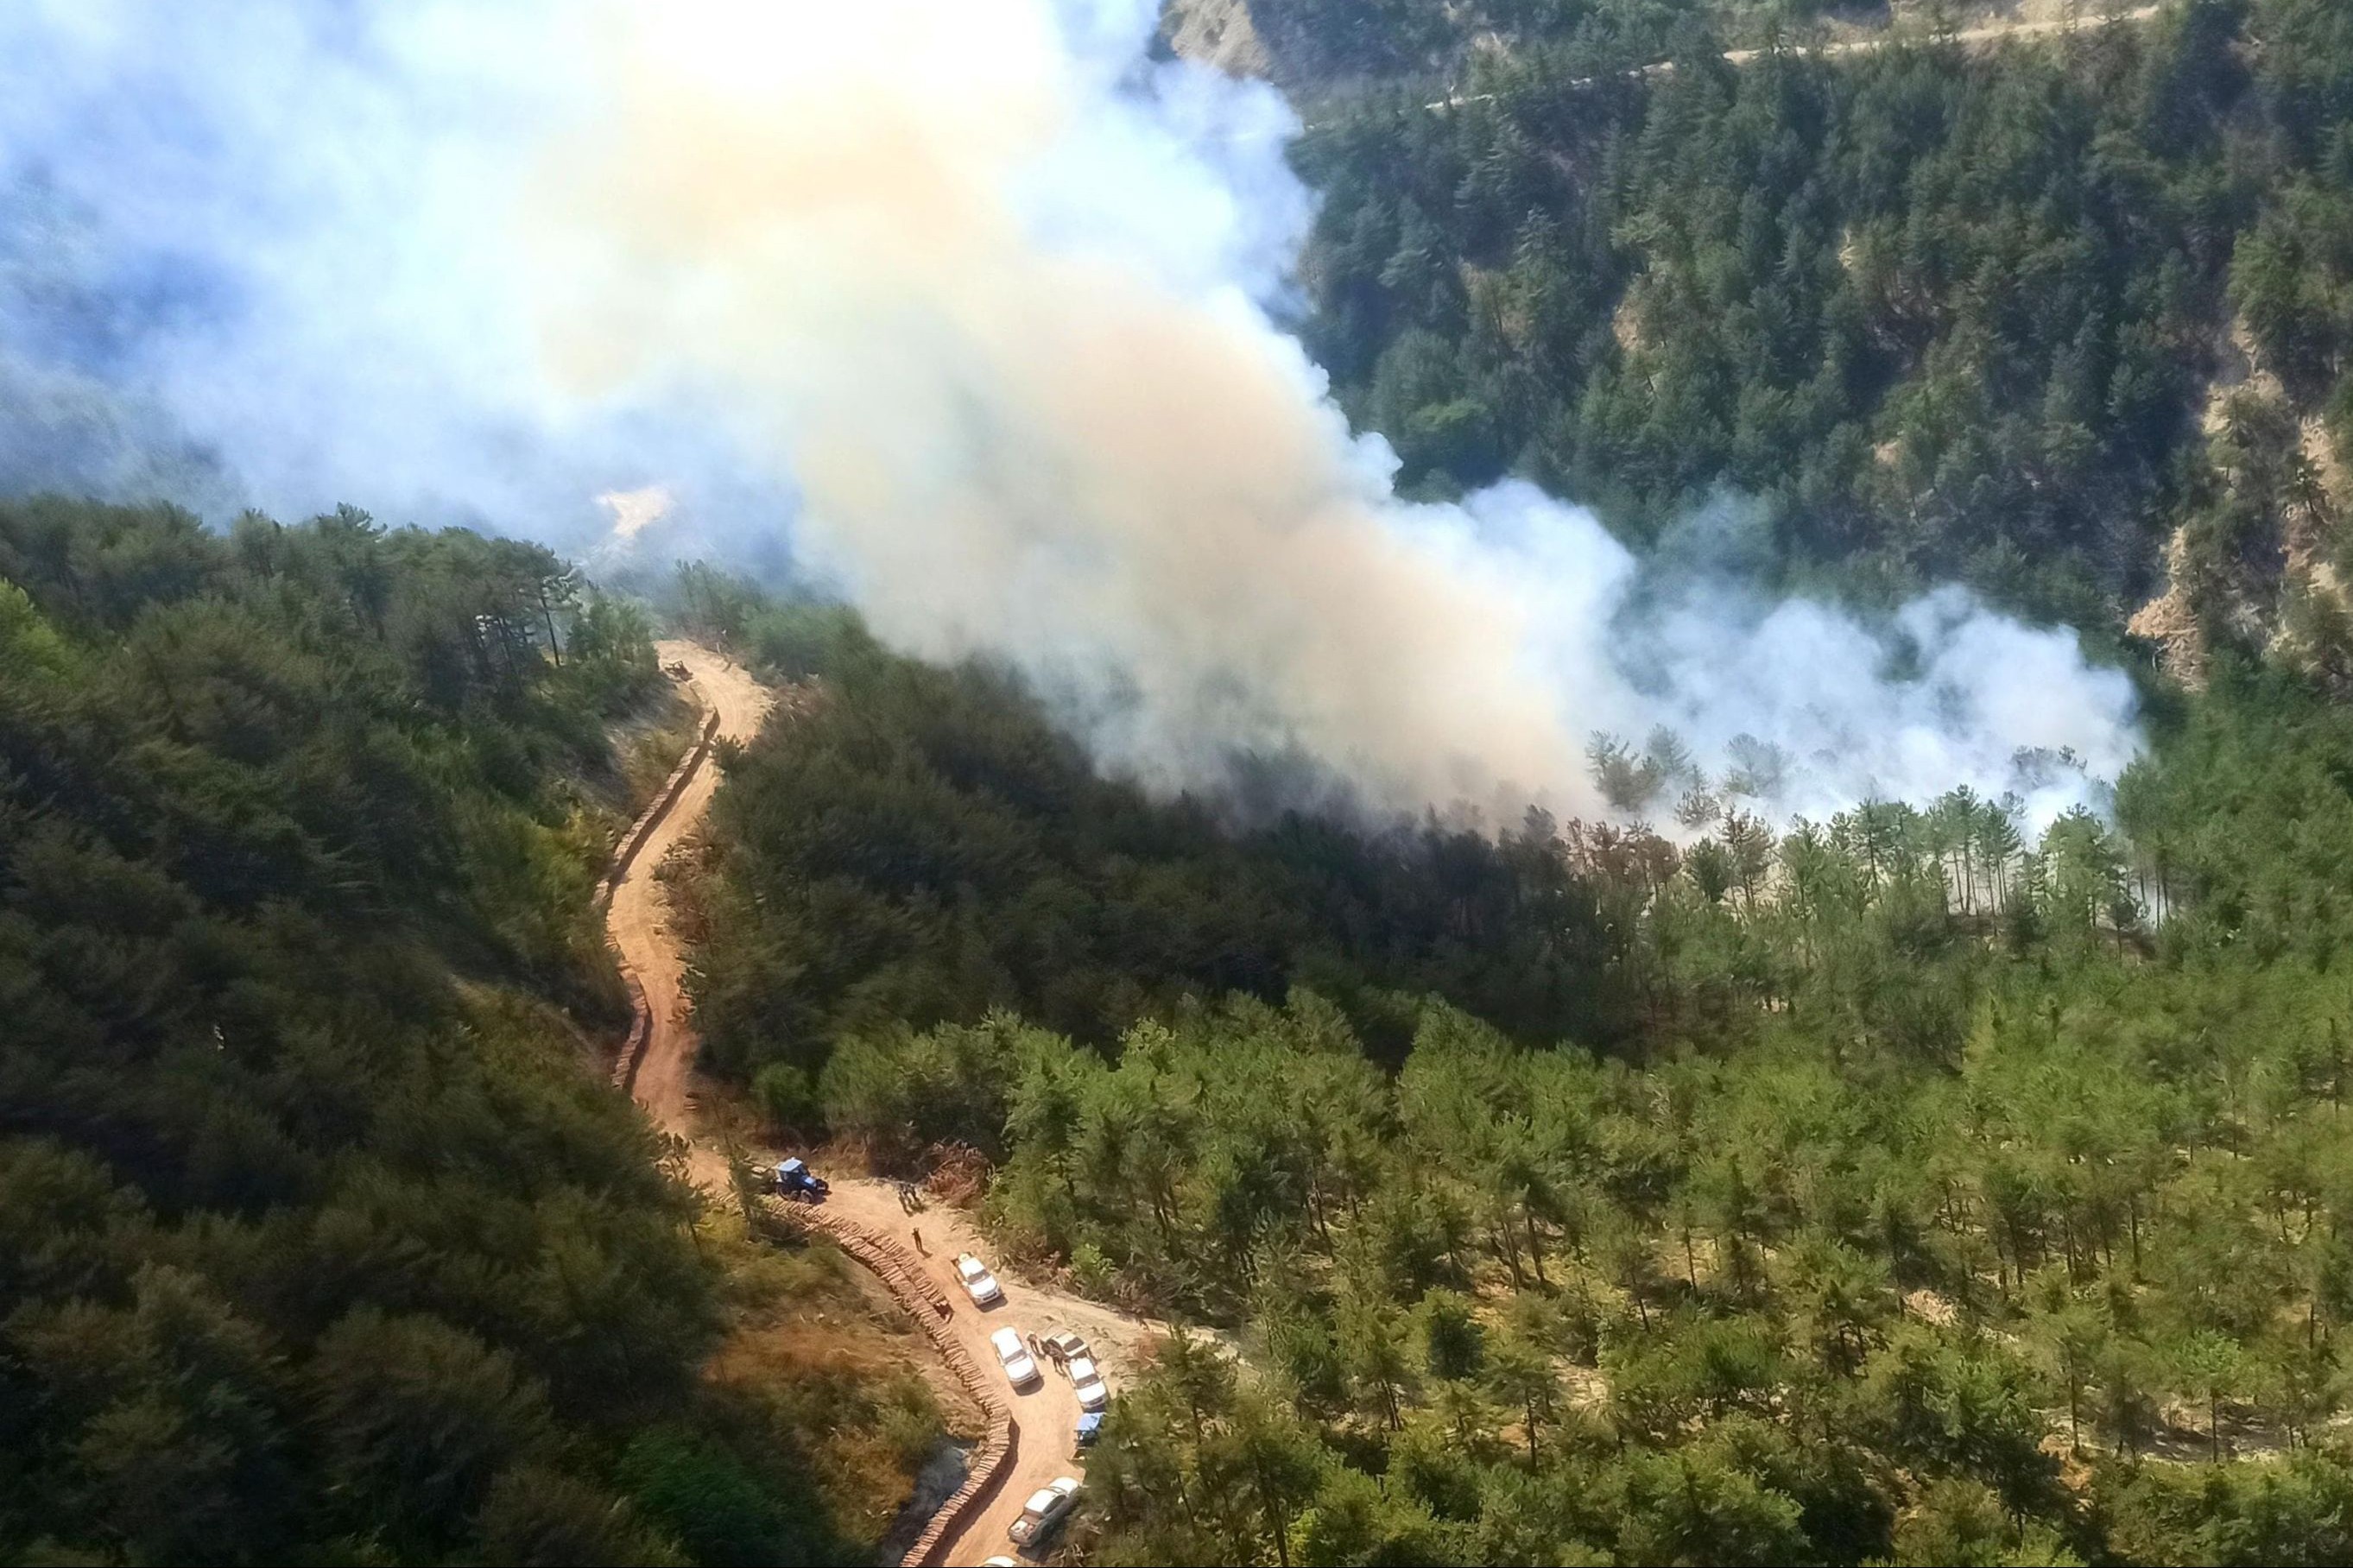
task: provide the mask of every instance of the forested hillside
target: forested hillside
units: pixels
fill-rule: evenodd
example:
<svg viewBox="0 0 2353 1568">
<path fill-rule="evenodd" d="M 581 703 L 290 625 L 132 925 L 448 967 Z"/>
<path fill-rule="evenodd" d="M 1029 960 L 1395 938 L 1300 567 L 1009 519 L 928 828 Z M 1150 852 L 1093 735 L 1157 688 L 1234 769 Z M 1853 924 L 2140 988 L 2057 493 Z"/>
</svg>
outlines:
<svg viewBox="0 0 2353 1568">
<path fill-rule="evenodd" d="M 1445 490 L 1524 469 L 1647 539 L 1719 491 L 1757 502 L 1787 571 L 1868 594 L 1957 576 L 2025 609 L 2112 631 L 2169 586 L 2174 593 L 2140 625 L 2193 679 L 2215 644 L 2289 637 L 2284 651 L 2338 678 L 2347 661 L 2337 580 L 2353 420 L 2342 385 L 2352 207 L 2353 14 L 2328 0 L 2181 0 L 2153 20 L 1988 48 L 1904 36 L 1885 48 L 1826 58 L 1789 48 L 1735 65 L 1718 57 L 1724 39 L 1695 23 L 1674 34 L 1671 56 L 1620 50 L 1599 34 L 1482 56 L 1452 108 L 1430 109 L 1428 88 L 1367 89 L 1317 110 L 1295 160 L 1324 197 L 1307 264 L 1307 339 L 1358 419 L 1395 442 L 1409 482 Z"/>
<path fill-rule="evenodd" d="M 1378 1049 L 1401 1054 L 1411 1034 L 1411 997 L 1433 989 L 1461 996 L 1525 1037 L 1620 1037 L 1641 1004 L 1618 959 L 1630 914 L 1578 872 L 1540 817 L 1501 840 L 1433 822 L 1366 835 L 1339 819 L 1282 812 L 1257 828 L 1232 828 L 1233 802 L 1155 802 L 1132 784 L 1104 779 L 1015 677 L 987 667 L 931 668 L 881 650 L 849 611 L 809 603 L 769 605 L 700 573 L 689 616 L 786 678 L 817 682 L 807 711 L 733 759 L 715 814 L 716 879 L 702 892 L 705 935 L 695 997 L 710 1060 L 726 1073 L 762 1079 L 781 1105 L 807 1090 L 841 1040 L 904 1024 L 971 1023 L 1006 1007 L 1087 1042 L 1108 1047 L 1139 1015 L 1168 1011 L 1187 994 L 1280 996 L 1299 983 L 1345 999 Z M 1655 852 L 1655 837 L 1603 829 L 1589 853 L 1629 867 Z"/>
<path fill-rule="evenodd" d="M 1677 844 L 1642 828 L 1531 822 L 1493 842 L 1431 828 L 1370 837 L 1296 819 L 1246 832 L 1097 779 L 1005 676 L 894 660 L 840 611 L 730 600 L 705 579 L 697 603 L 780 673 L 813 680 L 802 716 L 733 760 L 703 885 L 700 1002 L 718 1058 L 797 1137 L 843 1136 L 899 1171 L 968 1145 L 997 1165 L 986 1206 L 1003 1247 L 1115 1302 L 1241 1331 L 1250 1370 L 1180 1355 L 1125 1397 L 1091 1473 L 1101 1561 L 2337 1562 L 2353 1546 L 2343 1330 L 2353 1312 L 2353 1148 L 2340 1126 L 2353 1003 L 2343 972 L 2353 932 L 2353 721 L 2296 675 L 2228 662 L 2122 785 L 2117 826 L 2073 815 L 2037 837 L 2004 805 L 1957 794 L 1926 810 L 1880 805 L 1783 832 L 1736 818 Z"/>
<path fill-rule="evenodd" d="M 723 1059 L 782 1129 L 841 1138 L 902 1171 L 969 1145 L 996 1166 L 985 1208 L 1003 1248 L 1112 1301 L 1238 1334 L 1245 1362 L 1180 1343 L 1119 1401 L 1079 1536 L 1098 1562 L 2336 1563 L 2351 1555 L 2353 1147 L 2341 1124 L 2353 998 L 2343 972 L 2353 929 L 2353 721 L 2346 714 L 2342 344 L 2353 29 L 2341 7 L 2250 0 L 2025 47 L 1936 44 L 1730 62 L 1689 5 L 1672 39 L 1595 24 L 1474 52 L 1433 110 L 1430 42 L 1324 70 L 1295 160 L 1322 193 L 1302 326 L 1358 423 L 1395 443 L 1410 484 L 1442 494 L 1520 471 L 1597 505 L 1629 539 L 1689 549 L 1680 524 L 1710 501 L 1764 519 L 1738 566 L 1863 600 L 1947 577 L 2155 655 L 2150 755 L 2118 782 L 2114 814 L 2037 825 L 1968 793 L 1786 825 L 1678 805 L 1672 742 L 1594 751 L 1612 822 L 1525 821 L 1487 839 L 1430 824 L 1365 831 L 1222 803 L 1153 803 L 1097 776 L 1009 677 L 891 659 L 844 614 L 688 584 L 691 610 L 809 689 L 802 718 L 738 759 L 709 854 L 700 998 Z M 1358 51 L 1440 8 L 1345 6 L 1317 12 Z"/>
<path fill-rule="evenodd" d="M 223 533 L 179 512 L 33 501 L 0 506 L 0 1558 L 67 1562 L 729 1562 L 851 1556 L 879 1532 L 868 1489 L 936 1429 L 919 1382 L 873 1379 L 843 1364 L 744 1384 L 702 1369 L 724 1336 L 741 1360 L 762 1350 L 757 1321 L 798 1300 L 855 1298 L 816 1260 L 756 1262 L 706 1225 L 636 1110 L 593 1075 L 587 1038 L 624 1016 L 588 894 L 632 799 L 607 726 L 662 700 L 643 615 L 596 595 L 544 549 L 460 532 L 388 531 L 353 511 L 288 528 L 250 514 Z"/>
<path fill-rule="evenodd" d="M 2153 16 L 2008 43 L 1906 31 L 1863 50 L 1822 47 L 1856 8 L 1776 0 L 1194 0 L 1171 14 L 1295 93 L 1308 128 L 1291 155 L 1320 195 L 1293 321 L 1356 425 L 1393 443 L 1409 496 L 1452 495 L 1516 473 L 1592 506 L 1651 560 L 1735 543 L 1743 582 L 1868 604 L 1956 578 L 2132 663 L 2147 753 L 2056 821 L 1968 791 L 1770 821 L 1767 787 L 1707 790 L 1673 734 L 1592 741 L 1598 819 L 1370 820 L 1327 774 L 1249 757 L 1219 798 L 1157 796 L 1099 768 L 1056 709 L 1007 663 L 903 658 L 843 605 L 686 565 L 654 607 L 606 596 L 543 547 L 339 512 L 294 525 L 57 500 L 0 500 L 0 1559 L 43 1562 L 738 1563 L 871 1561 L 943 1433 L 923 1341 L 865 1303 L 838 1254 L 714 1211 L 596 1060 L 627 1014 L 590 889 L 691 722 L 654 662 L 655 614 L 773 684 L 776 705 L 659 878 L 711 1081 L 676 1080 L 724 1154 L 750 1141 L 970 1194 L 1010 1288 L 1052 1285 L 1178 1329 L 1148 1355 L 1123 1340 L 1077 1514 L 1045 1554 L 1104 1563 L 2345 1563 L 2353 1551 L 2353 7 L 2329 0 L 2175 0 Z M 670 493 L 614 494 L 613 560 L 655 549 Z M 1062 1433 L 1031 1424 L 1026 1460 L 1060 1464 Z"/>
</svg>

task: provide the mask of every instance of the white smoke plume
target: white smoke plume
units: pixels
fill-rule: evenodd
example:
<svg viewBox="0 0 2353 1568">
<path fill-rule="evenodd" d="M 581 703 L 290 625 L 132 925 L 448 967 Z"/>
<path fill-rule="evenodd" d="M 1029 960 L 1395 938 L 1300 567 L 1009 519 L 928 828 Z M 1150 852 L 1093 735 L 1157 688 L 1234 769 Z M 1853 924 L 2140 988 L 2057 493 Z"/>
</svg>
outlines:
<svg viewBox="0 0 2353 1568">
<path fill-rule="evenodd" d="M 1775 805 L 1817 814 L 1860 799 L 2022 788 L 2034 818 L 2074 804 L 2137 752 L 2130 683 L 2085 661 L 2072 633 L 2029 628 L 1945 590 L 1876 629 L 1806 600 L 1767 605 L 1721 583 L 1633 608 L 1639 565 L 1588 513 L 1514 482 L 1446 507 L 1398 500 L 1387 444 L 1350 433 L 1317 368 L 1271 321 L 1313 207 L 1282 159 L 1295 120 L 1271 89 L 1148 58 L 1150 0 L 536 0 L 512 5 L 21 0 L 0 17 L 0 465 L 119 494 L 170 485 L 216 511 L 249 502 L 293 516 L 353 500 L 396 517 L 478 519 L 581 551 L 717 549 L 757 571 L 791 563 L 848 592 L 884 638 L 919 655 L 1008 658 L 1058 696 L 1109 763 L 1164 786 L 1217 784 L 1236 752 L 1312 755 L 1384 808 L 1527 801 L 1590 812 L 1589 736 L 1672 726 L 1712 770 L 1766 743 L 1788 762 Z M 2021 777 L 2017 754 L 2064 748 L 2084 764 Z"/>
</svg>

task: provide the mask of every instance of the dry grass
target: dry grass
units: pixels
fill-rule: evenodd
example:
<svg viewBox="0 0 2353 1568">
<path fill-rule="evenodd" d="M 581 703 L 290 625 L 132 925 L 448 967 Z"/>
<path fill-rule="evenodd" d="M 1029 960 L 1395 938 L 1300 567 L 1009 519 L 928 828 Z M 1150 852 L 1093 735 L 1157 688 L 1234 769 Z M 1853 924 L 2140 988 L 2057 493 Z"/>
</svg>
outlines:
<svg viewBox="0 0 2353 1568">
<path fill-rule="evenodd" d="M 704 1387 L 725 1405 L 766 1412 L 763 1425 L 805 1442 L 805 1460 L 840 1527 L 869 1542 L 881 1541 L 913 1496 L 919 1474 L 949 1438 L 974 1441 L 986 1425 L 958 1387 L 924 1373 L 933 1363 L 895 1306 L 865 1272 L 827 1244 L 781 1249 L 750 1238 L 737 1215 L 713 1210 L 698 1228 L 698 1244 L 721 1265 L 730 1329 L 703 1368 Z"/>
</svg>

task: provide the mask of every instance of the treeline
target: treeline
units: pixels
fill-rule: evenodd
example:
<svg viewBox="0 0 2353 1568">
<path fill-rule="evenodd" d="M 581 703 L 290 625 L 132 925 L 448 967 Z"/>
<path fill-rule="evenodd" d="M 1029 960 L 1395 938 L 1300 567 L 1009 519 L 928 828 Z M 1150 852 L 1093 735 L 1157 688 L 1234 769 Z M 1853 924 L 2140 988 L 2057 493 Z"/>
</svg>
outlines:
<svg viewBox="0 0 2353 1568">
<path fill-rule="evenodd" d="M 1957 792 L 1925 809 L 1879 802 L 1787 831 L 1681 784 L 1672 758 L 1597 741 L 1598 782 L 1628 815 L 1677 813 L 1679 843 L 1641 824 L 1558 822 L 1540 811 L 1497 833 L 1443 824 L 1363 825 L 1281 809 L 1237 823 L 1230 801 L 1157 800 L 1101 775 L 1014 674 L 977 663 L 944 670 L 888 654 L 839 605 L 768 600 L 698 567 L 685 575 L 678 614 L 786 679 L 812 682 L 805 710 L 733 757 L 693 897 L 699 949 L 691 982 L 712 1066 L 753 1083 L 781 1125 L 814 1131 L 825 1121 L 817 1079 L 844 1040 L 1009 1012 L 1085 1044 L 1108 1047 L 1138 1017 L 1169 1017 L 1185 999 L 1240 993 L 1278 1002 L 1301 984 L 1334 999 L 1377 1059 L 1395 1064 L 1410 1042 L 1419 998 L 1442 994 L 1524 1044 L 1571 1039 L 1637 1058 L 1666 1040 L 1728 1031 L 1753 1008 L 1779 1009 L 1847 975 L 1900 971 L 1915 936 L 1894 931 L 1861 950 L 1822 934 L 1839 909 L 1901 909 L 1945 950 L 1972 934 L 2030 943 L 2061 931 L 2139 950 L 2194 925 L 2210 905 L 2238 920 L 2254 866 L 2171 787 L 2136 782 L 2137 833 L 2126 837 L 2079 810 L 2036 832 L 2017 803 Z M 1884 1018 L 1919 999 L 1900 986 L 1839 1003 Z M 2263 701 L 2250 677 L 2241 706 Z"/>
<path fill-rule="evenodd" d="M 681 616 L 785 678 L 817 680 L 810 710 L 728 760 L 727 783 L 713 809 L 713 876 L 700 883 L 702 945 L 690 980 L 711 1066 L 752 1079 L 787 1124 L 812 1127 L 814 1079 L 841 1040 L 897 1026 L 969 1022 L 1008 1008 L 1080 1039 L 1108 1046 L 1138 1016 L 1168 1013 L 1185 995 L 1241 992 L 1277 999 L 1303 982 L 1344 1000 L 1376 1049 L 1395 1058 L 1410 1038 L 1410 996 L 1440 989 L 1529 1037 L 1617 1037 L 1639 1005 L 1609 959 L 1620 936 L 1592 887 L 1544 842 L 1424 824 L 1368 834 L 1294 812 L 1239 829 L 1209 801 L 1153 802 L 1134 786 L 1103 778 L 1014 675 L 977 664 L 940 670 L 884 653 L 847 610 L 814 604 L 769 605 L 712 574 L 689 574 Z"/>
<path fill-rule="evenodd" d="M 698 1212 L 636 1112 L 584 1068 L 578 1017 L 613 1024 L 621 1004 L 587 899 L 623 809 L 605 727 L 661 688 L 643 615 L 599 597 L 543 549 L 464 533 L 386 530 L 350 510 L 292 527 L 251 515 L 219 533 L 176 511 L 37 501 L 0 505 L 0 1556 L 12 1561 L 623 1563 L 840 1557 L 863 1544 L 815 1487 L 807 1453 L 832 1425 L 879 1418 L 847 1384 L 803 1408 L 698 1383 L 729 1313 L 719 1272 L 691 1234 Z"/>
<path fill-rule="evenodd" d="M 1323 198 L 1307 263 L 1307 340 L 1356 417 L 1396 444 L 1409 484 L 1447 490 L 1524 470 L 1647 539 L 1720 487 L 1760 499 L 1798 574 L 1827 570 L 1864 593 L 1958 576 L 2015 605 L 2112 630 L 2170 574 L 2194 597 L 2201 631 L 2227 642 L 2269 633 L 2322 562 L 2342 550 L 2345 350 L 2353 224 L 2353 16 L 2331 0 L 2183 0 L 2157 19 L 1989 49 L 1921 39 L 1832 58 L 1786 48 L 1736 66 L 1704 28 L 1678 34 L 1669 69 L 1633 74 L 1600 37 L 1484 54 L 1456 107 L 1433 112 L 1421 88 L 1318 110 L 1295 159 Z M 2343 664 L 2341 608 L 2306 633 Z M 2187 552 L 2168 565 L 2163 547 L 2178 531 Z"/>
</svg>

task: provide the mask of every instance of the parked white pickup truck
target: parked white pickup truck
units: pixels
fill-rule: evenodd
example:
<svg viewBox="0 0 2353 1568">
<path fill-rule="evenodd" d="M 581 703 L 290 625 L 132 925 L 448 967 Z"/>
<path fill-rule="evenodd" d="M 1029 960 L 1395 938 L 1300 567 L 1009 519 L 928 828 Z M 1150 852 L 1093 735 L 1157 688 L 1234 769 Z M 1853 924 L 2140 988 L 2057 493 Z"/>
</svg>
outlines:
<svg viewBox="0 0 2353 1568">
<path fill-rule="evenodd" d="M 1018 1331 L 1010 1327 L 998 1330 L 990 1336 L 990 1343 L 1012 1385 L 1018 1389 L 1039 1380 L 1040 1374 L 1037 1363 L 1025 1346 Z"/>
<path fill-rule="evenodd" d="M 1047 1537 L 1070 1511 L 1082 1484 L 1077 1478 L 1061 1477 L 1037 1491 L 1028 1500 L 1021 1516 L 1009 1527 L 1008 1534 L 1017 1546 L 1029 1549 Z"/>
<path fill-rule="evenodd" d="M 1003 1292 L 994 1276 L 976 1256 L 967 1253 L 958 1255 L 954 1262 L 958 1280 L 975 1305 L 983 1308 L 1003 1300 Z"/>
<path fill-rule="evenodd" d="M 1067 1373 L 1082 1409 L 1089 1412 L 1101 1411 L 1108 1402 L 1108 1391 L 1092 1360 L 1085 1356 L 1067 1362 Z"/>
</svg>

